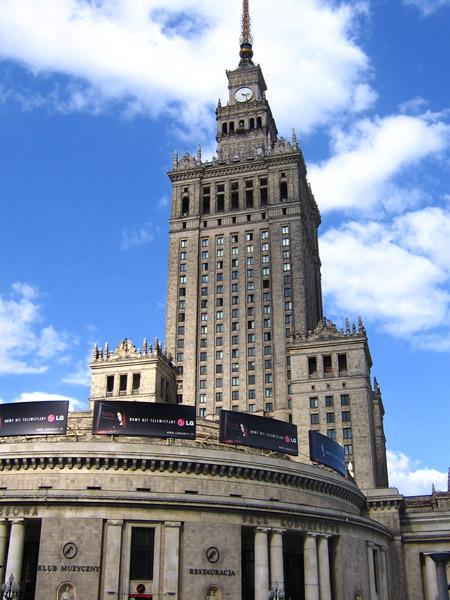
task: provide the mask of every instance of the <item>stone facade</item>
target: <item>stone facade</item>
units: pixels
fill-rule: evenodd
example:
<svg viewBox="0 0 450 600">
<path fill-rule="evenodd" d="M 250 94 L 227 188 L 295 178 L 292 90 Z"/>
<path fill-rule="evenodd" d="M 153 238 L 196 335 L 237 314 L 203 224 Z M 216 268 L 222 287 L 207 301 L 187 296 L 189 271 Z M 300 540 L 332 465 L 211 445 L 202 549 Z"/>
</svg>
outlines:
<svg viewBox="0 0 450 600">
<path fill-rule="evenodd" d="M 344 445 L 346 459 L 358 485 L 363 489 L 388 487 L 385 440 L 383 421 L 384 410 L 379 385 L 372 387 L 371 374 L 372 362 L 366 332 L 361 322 L 351 327 L 347 320 L 346 330 L 338 330 L 334 324 L 324 318 L 314 330 L 304 334 L 294 332 L 289 348 L 292 377 L 292 391 L 293 421 L 298 425 L 302 462 L 309 456 L 309 440 L 303 432 L 314 429 Z"/>
</svg>

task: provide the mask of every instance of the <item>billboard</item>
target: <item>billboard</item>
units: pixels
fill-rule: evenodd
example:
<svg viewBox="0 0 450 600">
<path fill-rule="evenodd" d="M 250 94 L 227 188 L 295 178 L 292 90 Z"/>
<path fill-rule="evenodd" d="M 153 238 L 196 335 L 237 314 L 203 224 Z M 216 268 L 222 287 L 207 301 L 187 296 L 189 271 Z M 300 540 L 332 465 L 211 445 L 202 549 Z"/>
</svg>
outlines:
<svg viewBox="0 0 450 600">
<path fill-rule="evenodd" d="M 66 435 L 69 401 L 43 401 L 41 402 L 26 402 L 6 404 L 0 404 L 0 436 L 51 435 Z"/>
<path fill-rule="evenodd" d="M 270 450 L 292 455 L 298 455 L 297 426 L 282 421 L 253 415 L 245 413 L 222 410 L 220 414 L 220 442 L 226 444 L 237 444 L 257 448 Z"/>
<path fill-rule="evenodd" d="M 346 468 L 344 450 L 343 446 L 342 446 L 330 438 L 315 431 L 309 430 L 310 460 L 327 466 L 346 476 Z"/>
<path fill-rule="evenodd" d="M 116 401 L 96 401 L 94 406 L 93 433 L 97 435 L 117 435 L 150 437 L 196 439 L 196 424 L 195 407 L 159 403 Z"/>
</svg>

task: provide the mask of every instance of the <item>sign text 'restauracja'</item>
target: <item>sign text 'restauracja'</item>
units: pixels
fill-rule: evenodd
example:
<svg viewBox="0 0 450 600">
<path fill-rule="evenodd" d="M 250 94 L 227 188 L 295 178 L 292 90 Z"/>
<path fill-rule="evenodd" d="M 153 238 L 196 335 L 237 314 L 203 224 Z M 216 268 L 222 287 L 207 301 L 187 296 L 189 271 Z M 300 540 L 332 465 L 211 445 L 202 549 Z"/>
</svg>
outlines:
<svg viewBox="0 0 450 600">
<path fill-rule="evenodd" d="M 198 568 L 194 569 L 188 569 L 190 575 L 202 575 L 215 576 L 234 577 L 236 574 L 234 570 L 228 569 L 215 569 Z"/>
</svg>

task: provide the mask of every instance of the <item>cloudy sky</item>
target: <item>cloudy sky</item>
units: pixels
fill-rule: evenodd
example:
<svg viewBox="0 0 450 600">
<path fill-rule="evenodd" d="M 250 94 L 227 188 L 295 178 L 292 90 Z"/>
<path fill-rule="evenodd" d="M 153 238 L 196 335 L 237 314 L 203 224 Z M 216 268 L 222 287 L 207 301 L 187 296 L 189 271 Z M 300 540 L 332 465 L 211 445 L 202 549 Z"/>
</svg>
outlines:
<svg viewBox="0 0 450 600">
<path fill-rule="evenodd" d="M 5 401 L 69 398 L 74 409 L 85 405 L 88 395 L 87 363 L 93 342 L 116 344 L 127 335 L 139 345 L 143 337 L 163 337 L 166 270 L 169 182 L 166 175 L 174 148 L 193 151 L 200 142 L 206 154 L 214 153 L 214 109 L 218 98 L 226 99 L 225 69 L 237 66 L 241 0 L 163 0 L 0 0 L 0 194 L 2 229 L 0 240 L 0 400 Z M 450 368 L 450 143 L 449 0 L 361 0 L 334 2 L 323 0 L 253 0 L 252 5 L 255 59 L 261 64 L 269 87 L 268 95 L 280 132 L 288 137 L 295 126 L 309 167 L 309 178 L 322 213 L 321 244 L 326 314 L 341 326 L 345 318 L 362 316 L 370 336 L 374 368 L 384 393 L 391 479 L 405 493 L 430 492 L 432 483 L 444 490 L 450 461 L 450 401 L 447 379 Z"/>
</svg>

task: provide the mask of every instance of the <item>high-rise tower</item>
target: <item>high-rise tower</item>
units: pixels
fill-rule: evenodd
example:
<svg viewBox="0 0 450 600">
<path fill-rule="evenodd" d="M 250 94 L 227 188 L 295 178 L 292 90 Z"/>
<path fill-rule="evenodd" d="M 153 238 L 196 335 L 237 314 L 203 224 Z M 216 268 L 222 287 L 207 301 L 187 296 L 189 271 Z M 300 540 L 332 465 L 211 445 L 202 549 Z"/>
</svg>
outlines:
<svg viewBox="0 0 450 600">
<path fill-rule="evenodd" d="M 211 162 L 202 161 L 200 148 L 197 155 L 175 156 L 173 167 L 169 174 L 173 187 L 170 226 L 169 275 L 166 329 L 166 343 L 176 362 L 178 373 L 178 401 L 191 405 L 197 404 L 199 416 L 212 418 L 221 408 L 268 414 L 287 420 L 291 419 L 290 368 L 285 344 L 292 328 L 304 332 L 313 329 L 322 316 L 321 282 L 317 232 L 321 217 L 307 181 L 305 164 L 294 133 L 290 142 L 279 136 L 266 95 L 266 85 L 260 66 L 254 64 L 248 0 L 244 0 L 239 67 L 227 72 L 229 96 L 226 105 L 219 103 L 216 111 L 218 151 Z"/>
</svg>

